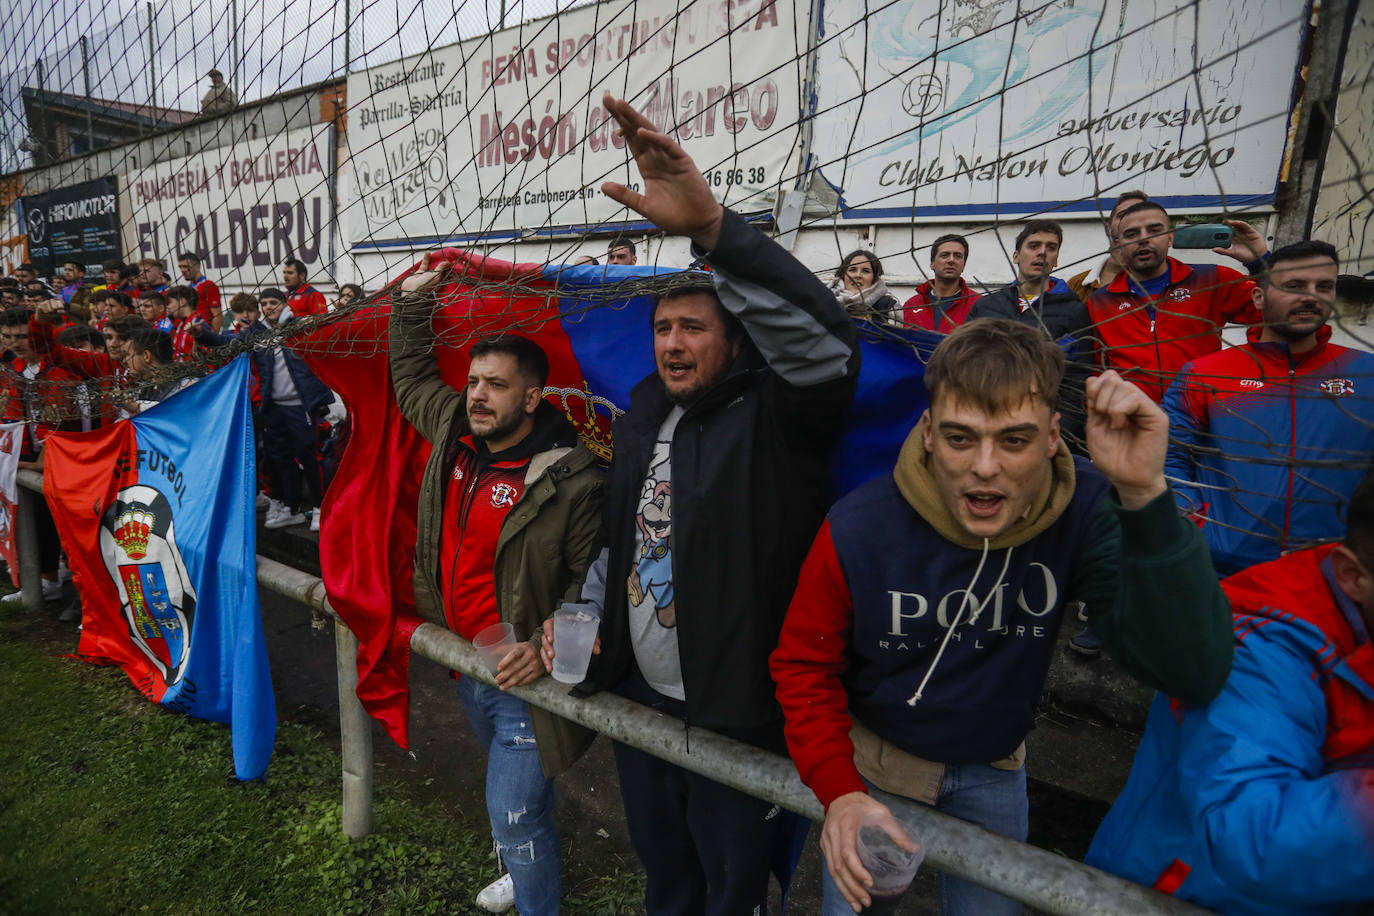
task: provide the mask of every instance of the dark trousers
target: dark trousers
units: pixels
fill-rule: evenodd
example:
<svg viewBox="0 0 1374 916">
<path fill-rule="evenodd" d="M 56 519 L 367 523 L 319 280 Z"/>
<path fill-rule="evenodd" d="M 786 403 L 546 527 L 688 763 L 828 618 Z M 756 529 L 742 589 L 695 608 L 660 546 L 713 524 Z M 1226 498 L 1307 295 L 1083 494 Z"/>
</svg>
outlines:
<svg viewBox="0 0 1374 916">
<path fill-rule="evenodd" d="M 284 405 L 264 403 L 260 412 L 260 430 L 272 494 L 294 512 L 300 509 L 307 494 L 313 505 L 318 505 L 322 497 L 322 485 L 320 465 L 316 444 L 315 427 L 303 405 Z"/>
<path fill-rule="evenodd" d="M 61 548 L 58 529 L 45 498 L 38 494 L 30 493 L 34 508 L 35 531 L 40 574 L 56 579 L 59 567 Z"/>
<path fill-rule="evenodd" d="M 620 743 L 612 743 L 631 841 L 647 875 L 645 909 L 648 916 L 698 916 L 738 916 L 766 912 L 769 875 L 778 843 L 788 844 L 799 819 L 775 806 Z M 653 691 L 637 673 L 616 692 L 681 719 L 686 705 Z"/>
</svg>

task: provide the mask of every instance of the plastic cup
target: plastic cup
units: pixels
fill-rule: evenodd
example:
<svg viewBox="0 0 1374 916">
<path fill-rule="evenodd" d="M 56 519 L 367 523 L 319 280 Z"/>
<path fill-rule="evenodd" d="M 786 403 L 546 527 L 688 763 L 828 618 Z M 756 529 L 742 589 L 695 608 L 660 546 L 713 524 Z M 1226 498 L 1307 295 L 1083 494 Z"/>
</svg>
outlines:
<svg viewBox="0 0 1374 916">
<path fill-rule="evenodd" d="M 907 852 L 897 845 L 882 827 L 867 821 L 860 826 L 857 849 L 860 860 L 873 879 L 873 885 L 869 888 L 870 906 L 863 910 L 864 914 L 894 913 L 902 897 L 910 886 L 924 858 L 924 849 L 919 842 L 915 842 L 916 852 Z"/>
<path fill-rule="evenodd" d="M 585 679 L 600 622 L 599 616 L 589 611 L 587 605 L 575 604 L 566 604 L 554 613 L 554 656 L 552 676 L 558 682 L 568 684 L 579 684 Z"/>
<path fill-rule="evenodd" d="M 501 661 L 514 647 L 516 643 L 513 624 L 508 623 L 499 623 L 484 628 L 472 638 L 472 645 L 479 650 L 488 669 L 494 676 Z"/>
</svg>

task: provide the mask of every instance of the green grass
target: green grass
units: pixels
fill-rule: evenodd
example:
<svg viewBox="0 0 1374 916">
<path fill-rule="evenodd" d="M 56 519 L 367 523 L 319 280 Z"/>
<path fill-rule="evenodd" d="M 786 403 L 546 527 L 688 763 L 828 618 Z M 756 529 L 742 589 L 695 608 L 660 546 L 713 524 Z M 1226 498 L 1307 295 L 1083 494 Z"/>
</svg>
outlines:
<svg viewBox="0 0 1374 916">
<path fill-rule="evenodd" d="M 75 642 L 54 640 L 52 627 L 17 610 L 0 611 L 0 910 L 8 914 L 159 913 L 423 914 L 471 912 L 473 896 L 495 873 L 489 837 L 471 829 L 469 819 L 407 785 L 379 779 L 375 787 L 374 834 L 353 844 L 341 832 L 339 760 L 329 743 L 313 728 L 288 721 L 279 723 L 274 755 L 265 782 L 239 783 L 233 776 L 229 728 L 171 713 L 139 696 L 119 668 L 98 668 L 60 655 Z M 596 872 L 576 861 L 566 862 L 566 912 L 591 914 L 635 912 L 642 897 L 642 878 L 613 869 Z"/>
</svg>

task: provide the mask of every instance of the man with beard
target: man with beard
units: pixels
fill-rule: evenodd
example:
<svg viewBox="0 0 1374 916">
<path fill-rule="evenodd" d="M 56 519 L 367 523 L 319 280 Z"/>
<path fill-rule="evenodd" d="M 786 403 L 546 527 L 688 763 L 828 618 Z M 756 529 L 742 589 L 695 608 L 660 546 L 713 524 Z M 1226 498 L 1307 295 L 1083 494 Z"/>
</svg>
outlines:
<svg viewBox="0 0 1374 916">
<path fill-rule="evenodd" d="M 1116 259 L 1124 269 L 1107 285 L 1098 289 L 1088 300 L 1089 313 L 1095 328 L 1102 367 L 1115 369 L 1159 402 L 1183 364 L 1221 349 L 1221 332 L 1228 323 L 1255 324 L 1261 319 L 1250 298 L 1254 282 L 1233 269 L 1212 265 L 1188 265 L 1167 256 L 1174 240 L 1166 210 L 1153 200 L 1126 207 L 1112 225 Z M 1253 273 L 1262 267 L 1266 247 L 1259 233 L 1243 222 L 1231 222 L 1235 241 L 1230 249 L 1213 249 L 1243 262 Z"/>
<path fill-rule="evenodd" d="M 1208 355 L 1185 366 L 1165 398 L 1172 434 L 1167 467 L 1181 506 L 1205 524 L 1203 528 L 1218 574 L 1229 575 L 1320 541 L 1339 538 L 1344 530 L 1343 511 L 1374 451 L 1374 401 L 1366 387 L 1374 384 L 1374 355 L 1331 343 L 1328 322 L 1332 312 L 1339 265 L 1334 247 L 1322 241 L 1305 241 L 1279 248 L 1251 296 L 1263 315 L 1263 324 L 1250 329 L 1248 344 Z"/>
<path fill-rule="evenodd" d="M 523 916 L 558 916 L 561 895 L 561 853 L 555 825 L 554 778 L 576 761 L 595 735 L 505 692 L 543 675 L 539 655 L 542 626 L 563 599 L 578 594 L 599 526 L 604 484 L 592 452 L 582 444 L 569 420 L 542 396 L 549 370 L 547 355 L 534 341 L 509 333 L 485 339 L 472 345 L 466 386 L 457 391 L 442 380 L 435 356 L 434 299 L 428 292 L 441 274 L 417 273 L 405 279 L 390 317 L 390 371 L 400 411 L 433 446 L 420 492 L 415 570 L 415 594 L 420 610 L 468 640 L 502 622 L 513 626 L 517 643 L 498 663 L 495 688 L 469 676 L 458 679 L 458 694 L 468 718 L 488 756 L 487 805 L 495 850 L 508 873 L 481 891 L 474 902 L 484 911 L 504 912 L 514 905 Z"/>
<path fill-rule="evenodd" d="M 628 412 L 614 423 L 615 453 L 608 486 L 606 545 L 591 568 L 582 598 L 602 606 L 601 654 L 594 657 L 583 690 L 609 689 L 684 721 L 783 754 L 782 718 L 767 666 L 805 550 L 829 506 L 831 462 L 856 385 L 860 359 L 857 331 L 826 286 L 775 242 L 719 203 L 691 158 L 630 105 L 607 95 L 603 102 L 621 130 L 644 181 L 643 194 L 609 181 L 602 190 L 670 234 L 686 235 L 712 272 L 687 272 L 677 287 L 658 296 L 651 322 L 656 370 L 632 389 Z M 792 830 L 796 821 L 770 804 L 627 746 L 613 745 L 631 840 L 647 874 L 645 908 L 649 915 L 764 912 L 773 845 Z M 545 663 L 552 665 L 551 628 L 546 628 Z"/>
</svg>

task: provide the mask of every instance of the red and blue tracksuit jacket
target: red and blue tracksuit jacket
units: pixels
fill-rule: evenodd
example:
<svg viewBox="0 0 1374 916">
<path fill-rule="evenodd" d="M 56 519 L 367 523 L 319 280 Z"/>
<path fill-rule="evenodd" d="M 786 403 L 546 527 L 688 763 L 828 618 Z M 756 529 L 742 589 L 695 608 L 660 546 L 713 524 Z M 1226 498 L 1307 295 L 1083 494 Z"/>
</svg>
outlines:
<svg viewBox="0 0 1374 916">
<path fill-rule="evenodd" d="M 1228 575 L 1295 549 L 1344 536 L 1344 508 L 1374 454 L 1374 355 L 1329 343 L 1330 328 L 1321 329 L 1315 350 L 1293 355 L 1286 344 L 1259 342 L 1260 329 L 1253 328 L 1250 344 L 1213 354 L 1186 366 L 1165 397 L 1164 407 L 1169 416 L 1171 442 L 1165 468 L 1183 510 L 1205 521 L 1203 528 L 1218 574 Z"/>
<path fill-rule="evenodd" d="M 289 292 L 287 304 L 294 316 L 300 318 L 323 314 L 327 311 L 327 305 L 324 296 L 307 283 Z"/>
<path fill-rule="evenodd" d="M 1204 707 L 1186 707 L 1161 695 L 1157 697 L 1126 788 L 1104 820 L 1085 860 L 1089 864 L 1227 914 L 1361 913 L 1374 898 L 1374 648 L 1359 610 L 1334 583 L 1328 546 L 1301 551 L 1253 568 L 1222 582 L 1234 609 L 1236 647 L 1231 675 L 1221 695 Z"/>
<path fill-rule="evenodd" d="M 1170 282 L 1157 298 L 1149 302 L 1130 287 L 1127 273 L 1123 271 L 1107 286 L 1098 288 L 1087 301 L 1097 341 L 1099 364 L 1106 369 L 1115 369 L 1159 403 L 1179 370 L 1189 362 L 1221 349 L 1221 331 L 1228 323 L 1257 324 L 1263 320 L 1251 297 L 1255 282 L 1233 269 L 1214 265 L 1188 265 L 1169 257 Z"/>
</svg>

